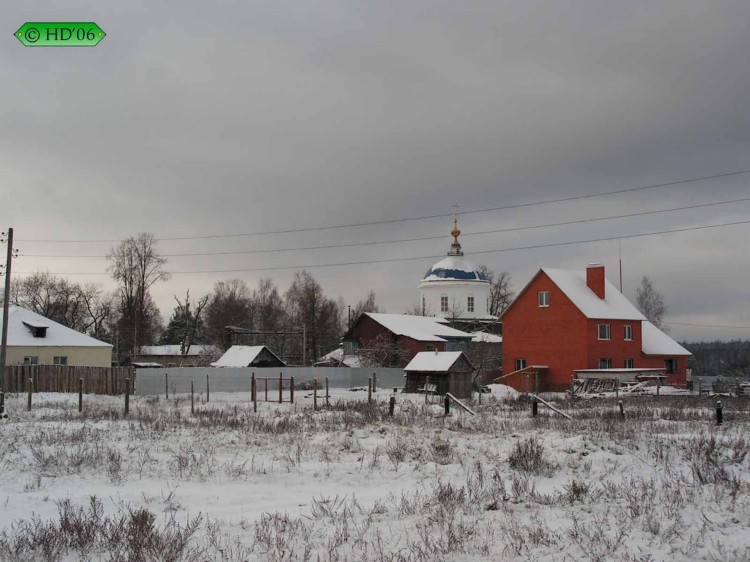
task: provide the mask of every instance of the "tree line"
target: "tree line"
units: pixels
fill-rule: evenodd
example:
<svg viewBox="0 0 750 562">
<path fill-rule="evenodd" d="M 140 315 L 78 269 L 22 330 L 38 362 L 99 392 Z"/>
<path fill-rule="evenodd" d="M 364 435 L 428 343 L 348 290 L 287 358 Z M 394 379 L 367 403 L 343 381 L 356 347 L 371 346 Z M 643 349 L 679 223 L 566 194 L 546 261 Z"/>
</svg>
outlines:
<svg viewBox="0 0 750 562">
<path fill-rule="evenodd" d="M 347 306 L 342 299 L 327 296 L 319 282 L 306 270 L 298 271 L 287 291 L 282 291 L 272 279 L 261 279 L 254 288 L 241 279 L 218 280 L 210 293 L 196 298 L 188 290 L 184 296 L 174 295 L 176 305 L 165 325 L 150 291 L 156 284 L 168 281 L 167 260 L 158 252 L 158 241 L 152 234 L 142 233 L 121 241 L 108 254 L 108 272 L 117 285 L 115 290 L 107 291 L 101 283 L 82 284 L 45 272 L 40 272 L 12 281 L 10 301 L 66 326 L 112 344 L 115 351 L 115 360 L 121 362 L 138 354 L 143 345 L 178 344 L 185 355 L 193 345 L 206 344 L 223 349 L 225 345 L 225 326 L 235 326 L 264 334 L 256 336 L 241 336 L 235 343 L 266 345 L 276 354 L 292 363 L 302 363 L 302 336 L 290 332 L 306 331 L 306 356 L 310 362 L 337 347 L 343 333 L 362 312 L 381 312 L 372 289 L 354 306 Z M 510 302 L 512 295 L 508 273 L 501 273 L 496 279 L 494 272 L 485 268 L 483 272 L 491 278 L 491 313 L 496 313 Z"/>
</svg>

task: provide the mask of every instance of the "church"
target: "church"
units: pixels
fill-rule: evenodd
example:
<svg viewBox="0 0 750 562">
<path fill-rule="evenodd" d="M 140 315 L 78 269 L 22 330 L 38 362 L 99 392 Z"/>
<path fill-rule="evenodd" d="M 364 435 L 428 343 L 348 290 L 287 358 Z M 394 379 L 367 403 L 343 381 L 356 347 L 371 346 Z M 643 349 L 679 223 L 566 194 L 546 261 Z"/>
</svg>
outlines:
<svg viewBox="0 0 750 562">
<path fill-rule="evenodd" d="M 465 257 L 459 239 L 461 232 L 458 227 L 457 218 L 454 216 L 454 225 L 451 234 L 453 239 L 446 257 L 433 265 L 427 272 L 419 284 L 421 315 L 445 318 L 452 327 L 469 332 L 482 331 L 500 334 L 498 318 L 489 314 L 490 282 L 480 269 Z"/>
</svg>

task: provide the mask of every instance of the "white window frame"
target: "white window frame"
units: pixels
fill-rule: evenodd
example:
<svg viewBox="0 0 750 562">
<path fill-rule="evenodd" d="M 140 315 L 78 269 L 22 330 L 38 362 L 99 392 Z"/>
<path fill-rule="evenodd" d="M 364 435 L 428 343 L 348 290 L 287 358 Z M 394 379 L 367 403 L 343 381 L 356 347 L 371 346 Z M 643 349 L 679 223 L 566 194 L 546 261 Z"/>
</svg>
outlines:
<svg viewBox="0 0 750 562">
<path fill-rule="evenodd" d="M 515 359 L 515 371 L 518 371 L 527 367 L 527 363 L 526 359 L 522 358 L 519 358 Z"/>
<path fill-rule="evenodd" d="M 549 307 L 550 298 L 549 291 L 539 291 L 538 294 L 538 307 Z"/>
<path fill-rule="evenodd" d="M 66 356 L 54 356 L 53 359 L 53 365 L 66 366 L 68 365 L 68 357 Z"/>
<path fill-rule="evenodd" d="M 629 369 L 633 369 L 634 367 L 634 359 L 630 358 L 626 358 L 624 361 L 624 368 Z"/>
<path fill-rule="evenodd" d="M 612 359 L 610 358 L 600 358 L 599 361 L 599 369 L 611 369 L 612 367 Z"/>
<path fill-rule="evenodd" d="M 611 340 L 611 324 L 598 324 L 597 333 L 598 340 L 605 341 Z M 605 337 L 602 337 L 602 328 L 605 328 Z"/>
<path fill-rule="evenodd" d="M 632 341 L 633 339 L 633 334 L 632 325 L 625 325 L 624 328 L 624 340 L 627 341 Z"/>
<path fill-rule="evenodd" d="M 37 356 L 24 356 L 23 360 L 23 364 L 26 365 L 35 365 L 39 364 L 39 357 Z"/>
<path fill-rule="evenodd" d="M 449 307 L 448 296 L 444 294 L 440 296 L 440 302 L 441 312 L 447 312 L 449 311 Z"/>
<path fill-rule="evenodd" d="M 470 294 L 467 298 L 467 312 L 474 312 L 474 296 Z"/>
</svg>

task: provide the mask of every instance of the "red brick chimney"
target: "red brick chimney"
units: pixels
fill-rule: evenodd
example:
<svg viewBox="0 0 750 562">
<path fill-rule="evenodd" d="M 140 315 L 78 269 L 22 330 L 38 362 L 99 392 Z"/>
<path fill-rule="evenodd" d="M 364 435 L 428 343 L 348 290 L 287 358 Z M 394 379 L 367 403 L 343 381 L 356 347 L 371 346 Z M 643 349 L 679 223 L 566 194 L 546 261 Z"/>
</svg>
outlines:
<svg viewBox="0 0 750 562">
<path fill-rule="evenodd" d="M 586 285 L 601 299 L 605 299 L 605 270 L 604 266 L 598 263 L 592 263 L 587 266 L 586 275 Z"/>
</svg>

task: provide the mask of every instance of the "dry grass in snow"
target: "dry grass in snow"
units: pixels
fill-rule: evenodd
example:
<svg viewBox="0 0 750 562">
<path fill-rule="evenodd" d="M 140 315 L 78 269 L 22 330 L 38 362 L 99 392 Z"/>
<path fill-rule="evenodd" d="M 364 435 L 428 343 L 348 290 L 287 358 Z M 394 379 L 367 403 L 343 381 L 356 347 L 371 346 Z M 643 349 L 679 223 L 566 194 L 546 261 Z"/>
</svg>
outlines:
<svg viewBox="0 0 750 562">
<path fill-rule="evenodd" d="M 0 560 L 231 561 L 379 561 L 396 562 L 500 560 L 635 561 L 685 560 L 742 561 L 750 560 L 750 461 L 746 437 L 750 423 L 747 400 L 724 400 L 724 427 L 714 426 L 713 401 L 695 397 L 641 397 L 628 400 L 623 421 L 613 400 L 556 403 L 574 418 L 571 422 L 542 412 L 532 419 L 526 397 L 488 398 L 472 405 L 479 416 L 454 414 L 444 419 L 441 405 L 425 405 L 422 398 L 399 395 L 394 418 L 389 417 L 386 393 L 369 406 L 363 394 L 335 390 L 330 407 L 313 411 L 309 397 L 300 396 L 301 404 L 260 404 L 256 415 L 246 395 L 212 395 L 210 403 L 199 403 L 191 416 L 189 398 L 132 398 L 130 416 L 123 418 L 122 398 L 87 396 L 84 414 L 77 413 L 76 395 L 36 394 L 33 412 L 25 412 L 25 396 L 9 396 L 10 419 L 0 424 Z"/>
</svg>

